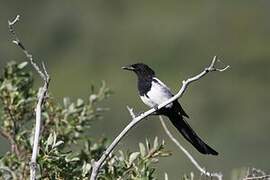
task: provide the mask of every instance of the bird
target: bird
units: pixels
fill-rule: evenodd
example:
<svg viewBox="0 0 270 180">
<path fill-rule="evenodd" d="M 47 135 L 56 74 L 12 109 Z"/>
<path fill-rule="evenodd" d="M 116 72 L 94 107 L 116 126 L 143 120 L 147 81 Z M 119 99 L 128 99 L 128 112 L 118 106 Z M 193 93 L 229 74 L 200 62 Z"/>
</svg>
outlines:
<svg viewBox="0 0 270 180">
<path fill-rule="evenodd" d="M 122 69 L 132 71 L 137 75 L 137 86 L 139 93 L 140 99 L 141 97 L 142 102 L 151 108 L 155 108 L 156 112 L 155 114 L 159 115 L 163 115 L 169 118 L 171 122 L 187 141 L 193 145 L 200 153 L 208 155 L 218 155 L 218 152 L 205 143 L 196 133 L 191 127 L 188 123 L 185 118 L 190 118 L 187 114 L 183 109 L 178 100 L 172 102 L 160 109 L 157 109 L 158 105 L 173 97 L 174 96 L 170 89 L 160 80 L 156 76 L 154 70 L 147 65 L 143 63 L 136 63 L 122 67 Z"/>
</svg>

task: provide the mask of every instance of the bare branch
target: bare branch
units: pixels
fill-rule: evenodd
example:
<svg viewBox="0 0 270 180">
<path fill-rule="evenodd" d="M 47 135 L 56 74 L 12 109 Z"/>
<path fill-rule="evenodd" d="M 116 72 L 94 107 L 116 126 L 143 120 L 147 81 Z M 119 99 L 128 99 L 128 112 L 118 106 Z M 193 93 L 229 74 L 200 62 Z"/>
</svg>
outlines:
<svg viewBox="0 0 270 180">
<path fill-rule="evenodd" d="M 219 69 L 221 68 L 215 68 L 215 65 L 216 61 L 221 62 L 223 62 L 221 60 L 217 59 L 217 55 L 216 57 L 215 55 L 209 67 L 207 68 L 205 68 L 209 71 L 217 71 L 222 72 L 228 69 L 229 68 L 231 67 L 228 65 L 223 68 Z"/>
<path fill-rule="evenodd" d="M 50 77 L 46 69 L 46 66 L 44 62 L 42 62 L 42 66 L 44 74 L 45 78 L 46 76 L 46 81 L 49 82 L 50 78 Z"/>
<path fill-rule="evenodd" d="M 250 169 L 249 167 L 248 170 L 245 172 L 247 173 L 245 177 L 244 176 L 243 180 L 266 180 L 270 179 L 270 175 L 268 173 L 268 175 L 263 171 L 259 169 L 253 168 Z"/>
<path fill-rule="evenodd" d="M 13 26 L 18 20 L 19 22 L 20 15 L 18 15 L 13 19 L 15 20 L 9 21 L 8 22 L 9 26 Z M 13 30 L 13 32 L 14 32 L 14 31 Z"/>
<path fill-rule="evenodd" d="M 32 65 L 39 74 L 44 81 L 49 81 L 49 76 L 45 76 L 47 75 L 46 71 L 44 72 L 42 72 L 42 71 L 39 67 L 34 61 L 33 59 L 33 55 L 28 52 L 23 44 L 18 37 L 15 30 L 13 26 L 19 21 L 19 19 L 20 15 L 18 15 L 13 19 L 15 20 L 9 21 L 8 22 L 9 29 L 14 38 L 14 40 L 12 42 L 20 47 L 25 55 L 29 60 Z"/>
<path fill-rule="evenodd" d="M 129 107 L 128 105 L 127 108 L 133 120 L 134 119 L 136 118 L 135 112 L 134 114 L 134 109 Z"/>
<path fill-rule="evenodd" d="M 183 152 L 188 158 L 191 162 L 202 174 L 207 176 L 210 177 L 215 177 L 219 180 L 222 180 L 222 174 L 220 173 L 211 173 L 207 171 L 202 167 L 198 164 L 198 163 L 192 156 L 179 142 L 171 133 L 167 127 L 162 117 L 163 116 L 159 116 L 160 120 L 161 123 L 164 129 L 164 130 L 169 137 Z"/>
<path fill-rule="evenodd" d="M 201 72 L 201 73 L 182 82 L 182 86 L 178 93 L 174 96 L 168 100 L 158 105 L 160 106 L 153 108 L 143 113 L 132 120 L 113 141 L 107 148 L 103 153 L 99 160 L 97 161 L 93 161 L 92 166 L 92 171 L 90 176 L 90 180 L 96 180 L 99 171 L 102 166 L 110 153 L 112 153 L 112 152 L 116 146 L 120 141 L 127 133 L 130 130 L 138 123 L 144 119 L 145 118 L 157 111 L 165 106 L 179 98 L 183 95 L 189 84 L 193 82 L 198 80 L 207 74 L 207 73 L 215 71 L 223 71 L 229 68 L 227 67 L 228 68 L 222 70 L 215 68 L 215 64 L 217 60 L 217 57 L 215 56 L 212 61 L 209 67 L 205 68 L 205 70 Z"/>
<path fill-rule="evenodd" d="M 15 30 L 13 26 L 19 21 L 19 15 L 17 15 L 15 19 L 11 21 L 8 21 L 8 23 L 9 29 L 14 38 L 12 42 L 19 46 L 22 50 L 25 55 L 29 60 L 31 64 L 38 73 L 42 79 L 43 79 L 44 83 L 43 87 L 40 88 L 37 95 L 38 100 L 37 103 L 35 110 L 36 114 L 36 120 L 34 138 L 32 155 L 30 165 L 30 180 L 35 180 L 36 175 L 36 171 L 37 165 L 36 161 L 39 149 L 39 141 L 41 126 L 41 122 L 42 106 L 45 100 L 48 90 L 50 79 L 50 77 L 46 70 L 45 65 L 46 64 L 42 63 L 42 69 L 34 62 L 32 54 L 28 52 L 24 45 L 23 44 L 18 37 Z"/>
<path fill-rule="evenodd" d="M 168 174 L 166 172 L 164 175 L 164 180 L 170 180 L 168 178 Z"/>
<path fill-rule="evenodd" d="M 270 175 L 262 175 L 264 176 L 250 177 L 246 177 L 242 180 L 265 180 L 263 179 L 268 180 L 266 179 L 270 178 Z"/>
</svg>

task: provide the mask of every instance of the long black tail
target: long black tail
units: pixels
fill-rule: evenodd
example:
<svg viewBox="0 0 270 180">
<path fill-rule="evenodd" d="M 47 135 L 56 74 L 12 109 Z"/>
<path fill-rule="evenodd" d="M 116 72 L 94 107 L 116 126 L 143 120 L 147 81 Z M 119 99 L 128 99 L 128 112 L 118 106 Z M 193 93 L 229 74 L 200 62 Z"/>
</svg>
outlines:
<svg viewBox="0 0 270 180">
<path fill-rule="evenodd" d="M 193 130 L 189 125 L 183 118 L 180 114 L 176 113 L 166 113 L 166 114 L 173 124 L 177 129 L 184 137 L 187 140 L 200 152 L 203 154 L 219 155 L 218 154 L 218 152 L 217 152 L 205 143 L 203 141 Z"/>
</svg>

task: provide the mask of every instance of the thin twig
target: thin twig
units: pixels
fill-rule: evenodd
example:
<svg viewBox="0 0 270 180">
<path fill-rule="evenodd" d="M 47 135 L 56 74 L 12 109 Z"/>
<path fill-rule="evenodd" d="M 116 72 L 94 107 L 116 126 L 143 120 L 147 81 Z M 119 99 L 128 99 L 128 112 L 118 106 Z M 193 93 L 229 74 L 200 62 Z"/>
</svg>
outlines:
<svg viewBox="0 0 270 180">
<path fill-rule="evenodd" d="M 129 107 L 128 105 L 127 108 L 133 120 L 134 119 L 136 118 L 135 112 L 134 114 L 134 109 Z"/>
<path fill-rule="evenodd" d="M 48 81 L 49 81 L 49 76 L 46 75 L 48 75 L 45 70 L 44 73 L 34 61 L 33 59 L 33 55 L 28 52 L 23 44 L 18 37 L 15 30 L 13 26 L 19 21 L 20 15 L 18 15 L 13 19 L 15 20 L 9 21 L 8 22 L 9 29 L 14 38 L 14 40 L 12 42 L 20 47 L 25 55 L 29 60 L 32 65 L 39 74 L 41 78 L 42 77 L 45 82 Z"/>
<path fill-rule="evenodd" d="M 222 180 L 222 174 L 220 173 L 211 172 L 211 173 L 207 171 L 202 167 L 199 164 L 192 156 L 179 142 L 171 133 L 167 127 L 162 117 L 163 116 L 159 116 L 160 120 L 161 123 L 163 128 L 164 128 L 164 130 L 169 137 L 183 152 L 188 158 L 195 167 L 203 174 L 209 177 L 215 177 L 219 180 Z"/>
<path fill-rule="evenodd" d="M 263 180 L 263 179 L 267 180 L 269 178 L 270 180 L 270 175 L 262 175 L 264 176 L 251 177 L 247 177 L 242 180 Z"/>
<path fill-rule="evenodd" d="M 99 160 L 98 161 L 92 160 L 92 171 L 90 176 L 90 180 L 96 180 L 99 171 L 102 166 L 110 153 L 112 153 L 112 152 L 116 146 L 120 141 L 127 133 L 130 130 L 138 123 L 144 119 L 145 118 L 157 111 L 163 107 L 179 98 L 183 95 L 189 84 L 193 82 L 198 80 L 204 76 L 209 72 L 217 71 L 222 72 L 229 68 L 229 66 L 224 67 L 226 68 L 220 69 L 216 68 L 215 66 L 216 60 L 217 62 L 217 57 L 215 56 L 211 62 L 210 66 L 206 68 L 205 69 L 204 71 L 197 75 L 188 79 L 187 80 L 182 82 L 182 86 L 178 93 L 174 96 L 168 100 L 160 104 L 157 108 L 153 108 L 143 113 L 132 120 L 120 133 L 107 148 L 103 153 Z"/>
<path fill-rule="evenodd" d="M 164 175 L 164 180 L 170 180 L 168 178 L 168 174 L 166 172 Z"/>
<path fill-rule="evenodd" d="M 36 120 L 34 137 L 32 155 L 30 165 L 30 180 L 35 180 L 36 176 L 37 163 L 36 162 L 37 157 L 39 149 L 39 138 L 40 136 L 41 122 L 42 106 L 45 100 L 48 90 L 50 79 L 50 77 L 45 67 L 45 65 L 42 61 L 42 70 L 38 65 L 38 64 L 34 62 L 32 54 L 28 52 L 24 45 L 23 44 L 18 37 L 15 30 L 13 26 L 19 21 L 19 15 L 17 15 L 12 21 L 8 21 L 8 23 L 9 29 L 14 38 L 13 43 L 20 47 L 25 55 L 29 60 L 31 64 L 38 73 L 42 79 L 43 79 L 44 83 L 43 87 L 40 88 L 37 95 L 38 100 L 37 103 L 35 110 L 36 114 Z"/>
</svg>

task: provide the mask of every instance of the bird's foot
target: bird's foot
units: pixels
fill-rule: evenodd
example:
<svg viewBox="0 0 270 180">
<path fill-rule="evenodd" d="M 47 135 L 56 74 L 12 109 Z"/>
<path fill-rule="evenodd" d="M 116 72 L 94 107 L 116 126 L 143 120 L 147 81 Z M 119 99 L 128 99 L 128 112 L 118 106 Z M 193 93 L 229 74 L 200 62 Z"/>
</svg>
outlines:
<svg viewBox="0 0 270 180">
<path fill-rule="evenodd" d="M 158 109 L 158 105 L 156 103 L 156 106 L 155 104 L 153 108 L 157 111 Z"/>
</svg>

